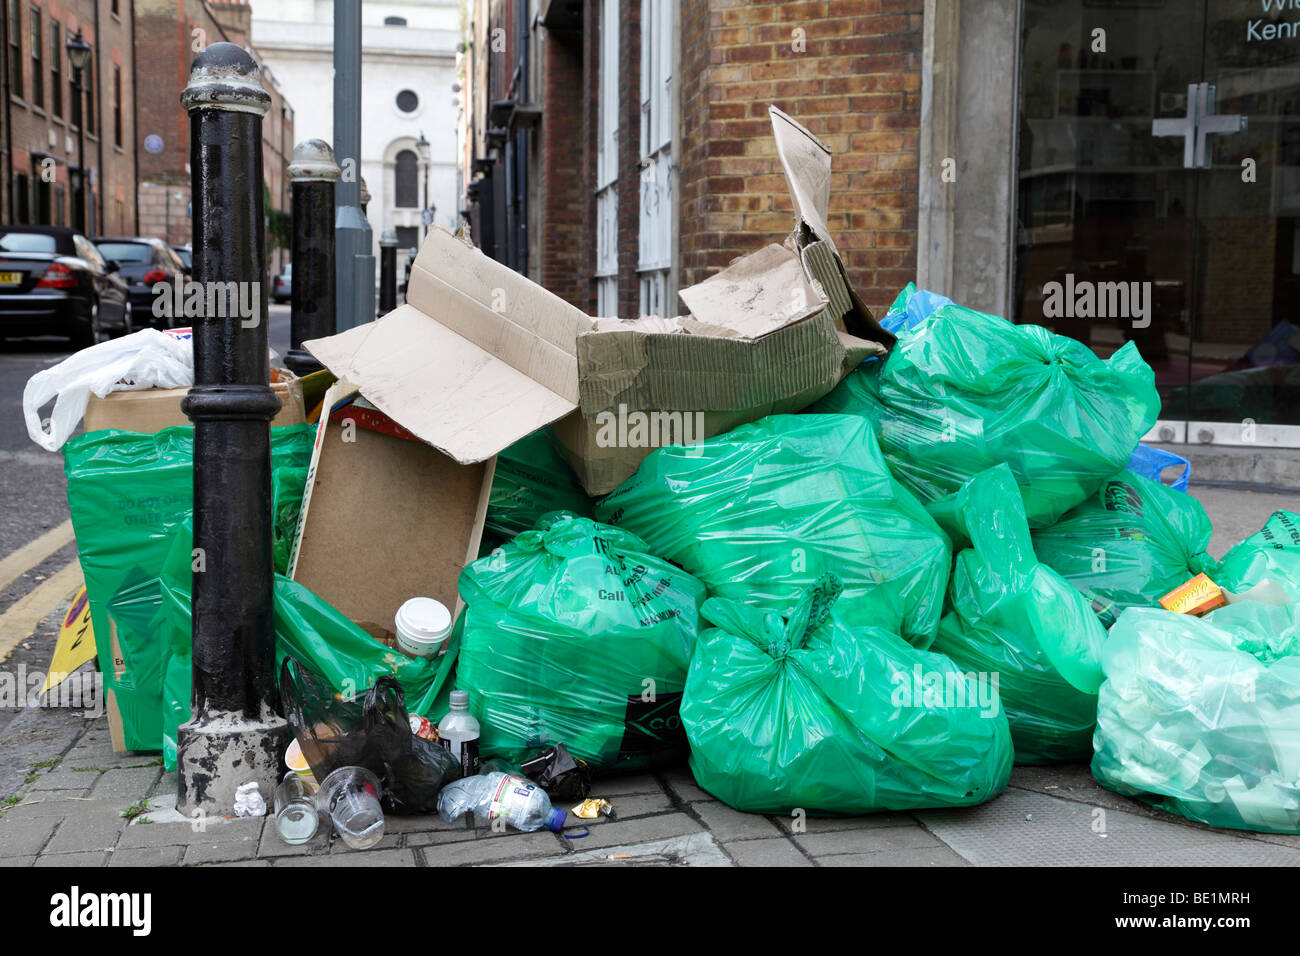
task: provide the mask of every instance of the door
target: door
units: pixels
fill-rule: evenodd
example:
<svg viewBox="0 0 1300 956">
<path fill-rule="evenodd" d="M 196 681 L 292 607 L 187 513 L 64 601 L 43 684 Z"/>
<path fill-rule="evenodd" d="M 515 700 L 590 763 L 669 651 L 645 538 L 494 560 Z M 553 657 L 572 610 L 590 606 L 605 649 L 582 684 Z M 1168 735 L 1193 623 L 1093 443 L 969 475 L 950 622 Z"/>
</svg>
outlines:
<svg viewBox="0 0 1300 956">
<path fill-rule="evenodd" d="M 1300 10 L 1284 11 L 1272 0 L 1026 0 L 1022 34 L 1016 321 L 1040 323 L 1086 343 L 1104 358 L 1131 340 L 1154 369 L 1164 405 L 1154 438 L 1240 444 L 1261 441 L 1299 445 L 1300 420 L 1300 318 L 1297 314 L 1297 218 L 1300 214 Z"/>
</svg>

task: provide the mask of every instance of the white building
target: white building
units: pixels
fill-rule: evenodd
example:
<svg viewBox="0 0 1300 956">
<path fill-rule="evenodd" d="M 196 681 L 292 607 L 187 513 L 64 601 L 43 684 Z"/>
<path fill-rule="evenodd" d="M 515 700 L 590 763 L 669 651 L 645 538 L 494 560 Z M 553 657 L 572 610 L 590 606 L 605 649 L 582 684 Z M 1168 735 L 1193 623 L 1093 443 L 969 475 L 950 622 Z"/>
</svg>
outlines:
<svg viewBox="0 0 1300 956">
<path fill-rule="evenodd" d="M 371 195 L 367 210 L 378 262 L 378 241 L 384 229 L 396 229 L 402 250 L 417 246 L 422 235 L 421 210 L 433 208 L 433 221 L 453 230 L 458 223 L 457 138 L 456 48 L 461 38 L 459 3 L 455 0 L 365 0 L 362 7 L 362 116 L 360 172 Z M 299 142 L 316 136 L 333 144 L 333 0 L 252 0 L 252 43 L 277 78 L 295 113 L 295 137 Z M 421 133 L 429 145 L 420 149 Z M 399 255 L 399 271 L 406 257 Z"/>
</svg>

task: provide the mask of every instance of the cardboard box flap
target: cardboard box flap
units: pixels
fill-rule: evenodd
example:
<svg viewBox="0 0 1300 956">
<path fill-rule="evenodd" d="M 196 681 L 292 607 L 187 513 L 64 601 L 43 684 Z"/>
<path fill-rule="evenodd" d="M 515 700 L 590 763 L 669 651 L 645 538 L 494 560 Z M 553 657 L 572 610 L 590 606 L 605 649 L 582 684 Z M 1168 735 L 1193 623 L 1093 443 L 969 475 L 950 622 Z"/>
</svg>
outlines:
<svg viewBox="0 0 1300 956">
<path fill-rule="evenodd" d="M 775 106 L 769 106 L 769 112 L 778 155 L 780 159 L 798 220 L 807 226 L 817 239 L 828 243 L 832 251 L 838 254 L 830 235 L 827 223 L 830 196 L 832 155 L 828 146 L 795 120 Z"/>
<path fill-rule="evenodd" d="M 514 442 L 564 416 L 577 407 L 577 359 L 569 354 L 563 361 L 572 365 L 571 398 L 558 394 L 519 368 L 537 368 L 538 363 L 516 351 L 526 345 L 519 337 L 505 336 L 491 348 L 466 339 L 438 318 L 448 311 L 449 298 L 432 315 L 405 304 L 379 320 L 326 338 L 304 342 L 304 347 L 339 379 L 356 383 L 367 400 L 420 438 L 463 465 L 486 460 Z M 476 309 L 485 326 L 493 324 L 491 310 Z M 531 339 L 540 350 L 549 344 L 539 338 Z M 478 340 L 492 346 L 491 336 L 480 334 Z M 516 361 L 503 360 L 500 351 L 512 354 Z M 537 361 L 554 360 L 553 353 Z M 494 323 L 499 330 L 509 323 Z"/>
<path fill-rule="evenodd" d="M 804 246 L 800 256 L 806 270 L 829 300 L 828 308 L 838 327 L 846 330 L 859 338 L 881 343 L 887 347 L 893 347 L 897 336 L 883 328 L 850 286 L 841 260 L 828 243 L 817 241 Z"/>
<path fill-rule="evenodd" d="M 575 337 L 592 327 L 592 320 L 582 311 L 438 226 L 429 231 L 414 261 L 405 302 L 562 396 L 577 400 L 576 367 L 573 362 Z"/>
<path fill-rule="evenodd" d="M 643 334 L 632 331 L 593 332 L 578 336 L 583 412 L 588 418 L 626 403 L 629 409 L 697 412 L 756 409 L 755 419 L 794 396 L 828 391 L 843 374 L 846 357 L 845 339 L 820 314 L 757 340 L 683 334 Z M 866 354 L 883 354 L 883 348 L 873 343 L 849 339 Z"/>
<path fill-rule="evenodd" d="M 756 252 L 737 259 L 722 271 L 680 292 L 680 296 L 696 322 L 714 329 L 714 333 L 753 340 L 820 312 L 826 306 L 826 296 L 809 281 L 798 256 L 787 247 L 771 244 Z"/>
</svg>

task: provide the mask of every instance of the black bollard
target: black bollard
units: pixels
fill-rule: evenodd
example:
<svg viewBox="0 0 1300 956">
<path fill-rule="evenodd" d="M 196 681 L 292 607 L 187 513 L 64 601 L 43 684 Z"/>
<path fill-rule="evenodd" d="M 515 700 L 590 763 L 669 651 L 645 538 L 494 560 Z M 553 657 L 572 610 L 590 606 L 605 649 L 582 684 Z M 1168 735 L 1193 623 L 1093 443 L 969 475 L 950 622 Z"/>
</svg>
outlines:
<svg viewBox="0 0 1300 956">
<path fill-rule="evenodd" d="M 383 232 L 379 241 L 380 251 L 380 282 L 378 315 L 383 316 L 397 307 L 397 299 L 396 253 L 399 243 L 395 230 L 388 229 Z"/>
<path fill-rule="evenodd" d="M 281 406 L 270 386 L 264 277 L 266 250 L 262 180 L 262 118 L 270 103 L 253 60 L 240 46 L 220 41 L 196 56 L 181 102 L 190 115 L 193 212 L 193 279 L 205 293 L 206 311 L 193 322 L 195 383 L 181 405 L 194 424 L 193 590 L 192 594 L 193 684 L 191 719 L 178 730 L 178 808 L 189 816 L 233 815 L 237 787 L 255 781 L 264 800 L 271 801 L 290 730 L 275 712 L 270 422 Z"/>
<path fill-rule="evenodd" d="M 333 335 L 336 330 L 336 268 L 334 218 L 334 191 L 340 172 L 329 145 L 318 138 L 297 144 L 288 170 L 292 186 L 292 274 L 290 348 L 284 364 L 300 377 L 324 367 L 302 348 L 303 341 Z"/>
</svg>

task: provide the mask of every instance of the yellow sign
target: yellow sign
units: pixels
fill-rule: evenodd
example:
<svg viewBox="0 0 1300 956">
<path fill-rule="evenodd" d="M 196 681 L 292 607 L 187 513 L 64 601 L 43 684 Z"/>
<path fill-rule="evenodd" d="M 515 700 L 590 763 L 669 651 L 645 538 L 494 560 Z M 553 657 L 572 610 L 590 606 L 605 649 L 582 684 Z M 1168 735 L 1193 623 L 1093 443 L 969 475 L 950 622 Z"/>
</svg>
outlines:
<svg viewBox="0 0 1300 956">
<path fill-rule="evenodd" d="M 77 592 L 63 619 L 42 694 L 59 684 L 62 680 L 95 657 L 96 650 L 86 589 L 83 583 Z"/>
</svg>

